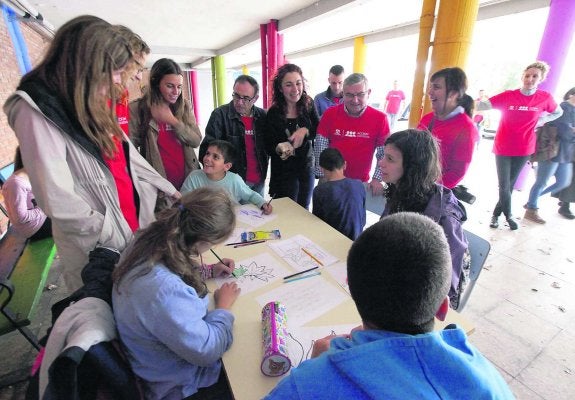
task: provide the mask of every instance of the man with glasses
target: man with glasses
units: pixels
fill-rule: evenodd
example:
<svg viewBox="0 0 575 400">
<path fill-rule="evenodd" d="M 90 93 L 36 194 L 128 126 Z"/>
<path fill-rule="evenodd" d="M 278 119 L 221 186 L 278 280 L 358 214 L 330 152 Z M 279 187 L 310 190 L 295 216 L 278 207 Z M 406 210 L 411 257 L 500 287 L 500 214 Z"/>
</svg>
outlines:
<svg viewBox="0 0 575 400">
<path fill-rule="evenodd" d="M 332 106 L 340 104 L 342 100 L 343 91 L 344 69 L 341 65 L 335 65 L 330 68 L 328 80 L 329 84 L 327 90 L 316 95 L 314 99 L 315 107 L 319 117 L 321 117 L 325 111 Z"/>
<path fill-rule="evenodd" d="M 265 111 L 254 104 L 258 98 L 259 86 L 257 82 L 253 77 L 246 75 L 240 75 L 234 82 L 232 97 L 232 101 L 215 109 L 212 113 L 206 127 L 205 137 L 200 146 L 199 159 L 202 160 L 210 143 L 214 140 L 225 140 L 233 144 L 237 153 L 237 158 L 233 163 L 231 171 L 240 175 L 251 189 L 263 196 L 264 187 L 268 166 L 269 159 L 264 147 L 263 132 L 255 127 L 265 116 Z"/>
<path fill-rule="evenodd" d="M 371 181 L 369 176 L 375 152 L 377 160 L 383 158 L 383 145 L 390 132 L 388 121 L 384 113 L 368 105 L 368 101 L 371 90 L 368 85 L 368 81 L 364 74 L 354 73 L 347 77 L 343 83 L 343 103 L 326 110 L 321 119 L 317 131 L 314 148 L 316 164 L 315 173 L 317 178 L 322 176 L 318 163 L 321 152 L 328 147 L 337 148 L 342 154 L 347 164 L 345 172 L 346 177 L 361 180 L 365 185 L 367 191 L 366 208 L 380 215 L 383 210 L 383 187 L 380 167 L 376 167 Z"/>
</svg>

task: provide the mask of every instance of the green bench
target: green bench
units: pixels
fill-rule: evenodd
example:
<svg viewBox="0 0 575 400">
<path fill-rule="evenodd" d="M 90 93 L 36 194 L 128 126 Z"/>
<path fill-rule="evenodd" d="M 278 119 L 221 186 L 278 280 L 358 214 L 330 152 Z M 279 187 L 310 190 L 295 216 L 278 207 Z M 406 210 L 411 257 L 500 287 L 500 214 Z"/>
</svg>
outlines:
<svg viewBox="0 0 575 400">
<path fill-rule="evenodd" d="M 49 271 L 56 253 L 56 246 L 51 238 L 30 242 L 20 239 L 9 229 L 0 242 L 0 313 L 0 336 L 17 329 L 35 348 L 40 349 L 37 337 L 26 327 L 30 324 L 43 291 Z"/>
</svg>

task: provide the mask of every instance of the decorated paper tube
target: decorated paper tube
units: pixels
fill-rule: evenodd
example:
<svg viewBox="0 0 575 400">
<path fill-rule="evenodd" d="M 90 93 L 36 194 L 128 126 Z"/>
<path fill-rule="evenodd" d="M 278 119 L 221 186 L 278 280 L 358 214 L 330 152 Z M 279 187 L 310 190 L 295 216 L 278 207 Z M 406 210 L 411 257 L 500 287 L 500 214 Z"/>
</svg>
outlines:
<svg viewBox="0 0 575 400">
<path fill-rule="evenodd" d="M 261 365 L 261 370 L 264 375 L 269 376 L 279 376 L 288 372 L 291 366 L 287 348 L 287 340 L 288 336 L 287 327 L 287 321 L 285 307 L 278 302 L 270 302 L 262 308 L 262 328 L 263 350 L 263 359 Z"/>
</svg>

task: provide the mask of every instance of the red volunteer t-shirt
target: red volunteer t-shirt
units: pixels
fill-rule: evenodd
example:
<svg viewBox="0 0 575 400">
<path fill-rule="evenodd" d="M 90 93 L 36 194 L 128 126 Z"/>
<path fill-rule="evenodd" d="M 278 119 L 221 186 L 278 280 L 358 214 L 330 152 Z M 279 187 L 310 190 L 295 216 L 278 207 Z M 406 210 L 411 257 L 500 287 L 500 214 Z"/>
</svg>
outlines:
<svg viewBox="0 0 575 400">
<path fill-rule="evenodd" d="M 344 104 L 339 105 L 329 108 L 324 112 L 316 132 L 328 139 L 332 148 L 337 148 L 342 154 L 347 164 L 345 172 L 346 177 L 368 182 L 375 148 L 383 145 L 390 131 L 386 115 L 380 111 L 368 106 L 360 118 L 351 117 L 344 111 Z"/>
<path fill-rule="evenodd" d="M 126 88 L 121 99 L 117 101 L 116 106 L 116 114 L 120 128 L 122 129 L 127 136 L 129 136 L 129 105 L 128 107 L 129 99 L 129 93 Z"/>
<path fill-rule="evenodd" d="M 116 152 L 112 158 L 107 157 L 104 153 L 103 157 L 113 176 L 116 185 L 120 207 L 123 215 L 134 233 L 139 227 L 137 212 L 134 195 L 133 183 L 128 171 L 124 149 L 122 143 L 118 138 L 114 136 L 113 140 L 116 146 Z"/>
<path fill-rule="evenodd" d="M 245 133 L 244 138 L 245 142 L 246 156 L 247 169 L 246 174 L 246 182 L 255 183 L 261 182 L 261 173 L 259 169 L 256 153 L 255 139 L 253 127 L 253 117 L 249 116 L 242 116 L 241 118 L 245 128 Z"/>
<path fill-rule="evenodd" d="M 392 90 L 388 92 L 386 98 L 387 102 L 386 113 L 391 114 L 397 114 L 399 111 L 400 105 L 403 100 L 405 100 L 405 96 L 403 91 L 399 90 Z"/>
<path fill-rule="evenodd" d="M 470 163 L 475 149 L 475 144 L 479 139 L 479 135 L 476 126 L 468 115 L 463 112 L 447 120 L 443 120 L 433 119 L 432 135 L 439 140 L 440 154 L 442 165 L 442 182 L 446 187 L 451 188 L 455 186 L 464 176 L 454 176 L 449 173 L 452 169 L 450 167 L 453 162 L 461 162 Z M 433 118 L 433 113 L 429 113 L 422 118 L 417 129 L 427 130 Z"/>
<path fill-rule="evenodd" d="M 552 112 L 556 110 L 557 105 L 550 93 L 544 91 L 538 90 L 532 95 L 524 95 L 518 89 L 503 92 L 490 98 L 491 103 L 493 108 L 501 111 L 501 117 L 494 142 L 493 152 L 497 155 L 506 156 L 527 156 L 535 153 L 536 143 L 535 129 L 537 121 L 543 112 Z"/>
<path fill-rule="evenodd" d="M 157 142 L 159 151 L 166 174 L 166 178 L 179 190 L 185 179 L 185 167 L 184 150 L 182 145 L 177 138 L 172 126 L 168 124 L 160 123 L 159 126 L 159 133 Z"/>
</svg>

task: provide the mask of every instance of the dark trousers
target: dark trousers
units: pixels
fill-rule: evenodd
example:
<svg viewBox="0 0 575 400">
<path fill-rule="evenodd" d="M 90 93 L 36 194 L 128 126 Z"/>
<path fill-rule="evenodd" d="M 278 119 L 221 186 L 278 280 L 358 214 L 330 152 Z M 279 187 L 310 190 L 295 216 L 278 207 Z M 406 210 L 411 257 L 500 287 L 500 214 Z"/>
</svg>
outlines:
<svg viewBox="0 0 575 400">
<path fill-rule="evenodd" d="M 492 215 L 498 217 L 503 213 L 507 219 L 511 218 L 511 197 L 514 185 L 522 169 L 529 158 L 529 156 L 502 156 L 496 155 L 496 164 L 499 188 L 499 198 Z"/>
<path fill-rule="evenodd" d="M 32 241 L 40 240 L 46 238 L 51 237 L 52 235 L 51 221 L 50 218 L 46 218 L 45 222 L 43 224 L 38 231 L 37 231 L 29 238 L 31 242 Z"/>
<path fill-rule="evenodd" d="M 284 173 L 282 182 L 272 189 L 270 184 L 270 195 L 275 195 L 276 198 L 288 197 L 295 201 L 304 208 L 309 209 L 315 182 L 313 167 L 307 166 L 290 174 Z M 274 173 L 272 168 L 272 174 Z"/>
<path fill-rule="evenodd" d="M 211 386 L 199 389 L 197 393 L 186 398 L 183 400 L 233 400 L 233 396 L 231 392 L 223 366 L 222 366 L 219 378 L 217 382 Z"/>
</svg>

